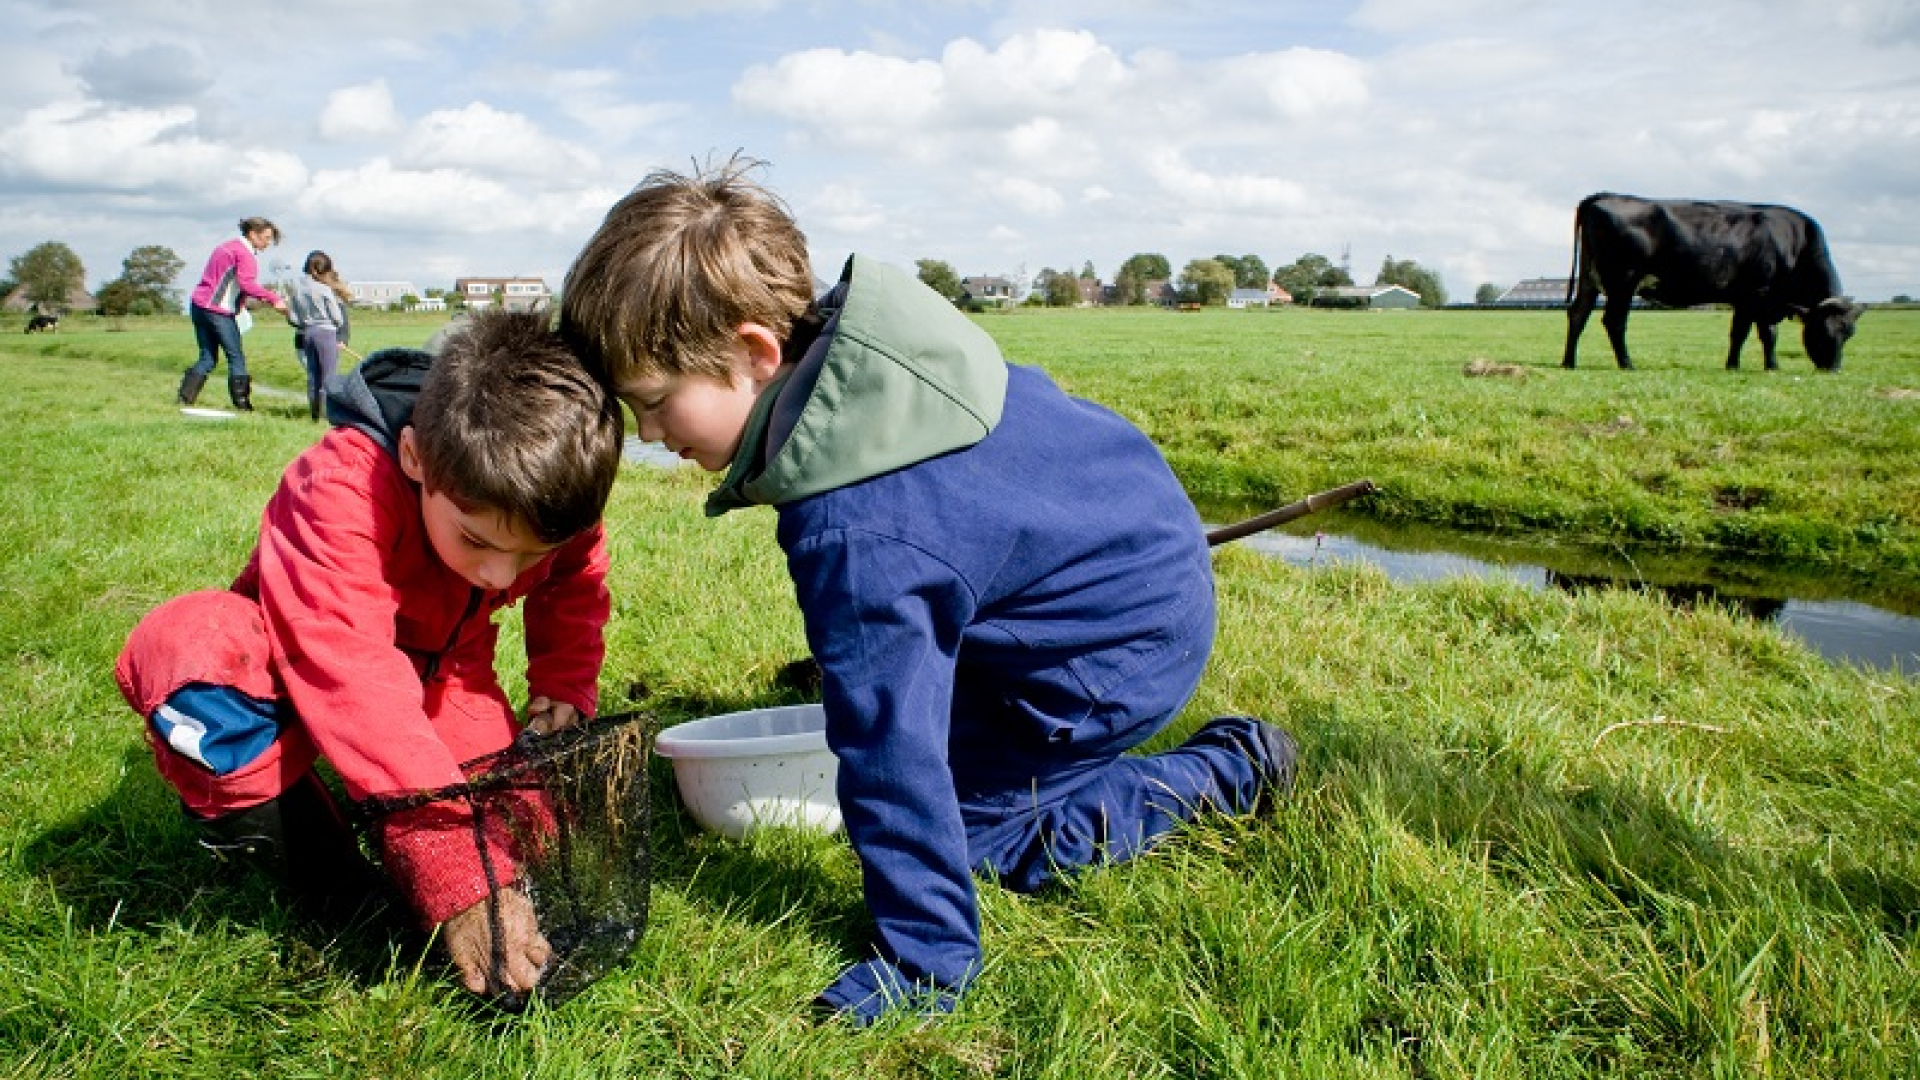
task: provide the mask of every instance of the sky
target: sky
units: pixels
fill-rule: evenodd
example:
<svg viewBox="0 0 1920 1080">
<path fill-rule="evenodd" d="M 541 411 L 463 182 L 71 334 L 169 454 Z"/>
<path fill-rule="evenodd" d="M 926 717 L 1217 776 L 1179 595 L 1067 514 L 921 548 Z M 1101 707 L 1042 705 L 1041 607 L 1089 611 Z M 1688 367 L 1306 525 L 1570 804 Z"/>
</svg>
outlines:
<svg viewBox="0 0 1920 1080">
<path fill-rule="evenodd" d="M 1256 255 L 1273 268 L 1319 253 L 1369 283 L 1387 257 L 1438 271 L 1452 300 L 1470 300 L 1478 286 L 1569 274 L 1574 205 L 1593 191 L 1790 204 L 1821 221 L 1848 294 L 1869 301 L 1920 293 L 1920 5 L 1910 0 L 1625 0 L 1600 5 L 1514 0 L 1207 0 L 792 2 L 785 0 L 345 0 L 265 7 L 187 0 L 0 0 L 0 259 L 58 240 L 81 255 L 90 289 L 116 277 L 134 247 L 164 244 L 184 259 L 183 288 L 244 215 L 270 217 L 285 237 L 261 259 L 266 280 L 295 272 L 309 250 L 327 250 L 347 280 L 411 281 L 424 291 L 466 276 L 539 276 L 558 289 L 575 254 L 612 204 L 654 169 L 690 170 L 740 153 L 765 163 L 756 175 L 784 199 L 807 235 L 817 275 L 831 281 L 852 251 L 903 266 L 941 259 L 962 275 L 1031 279 L 1045 268 L 1111 277 L 1133 253 L 1161 253 L 1175 269 L 1214 255 Z"/>
</svg>

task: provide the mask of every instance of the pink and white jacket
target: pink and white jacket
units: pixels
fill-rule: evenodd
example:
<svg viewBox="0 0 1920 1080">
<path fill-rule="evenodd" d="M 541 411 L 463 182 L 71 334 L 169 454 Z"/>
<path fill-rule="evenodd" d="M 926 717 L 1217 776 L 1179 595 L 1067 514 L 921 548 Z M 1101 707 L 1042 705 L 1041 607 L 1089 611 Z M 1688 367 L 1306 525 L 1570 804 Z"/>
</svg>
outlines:
<svg viewBox="0 0 1920 1080">
<path fill-rule="evenodd" d="M 243 296 L 273 306 L 280 304 L 280 297 L 257 283 L 257 262 L 252 245 L 245 238 L 235 238 L 216 247 L 210 255 L 201 279 L 191 294 L 191 304 L 213 312 L 229 315 L 236 314 Z"/>
</svg>

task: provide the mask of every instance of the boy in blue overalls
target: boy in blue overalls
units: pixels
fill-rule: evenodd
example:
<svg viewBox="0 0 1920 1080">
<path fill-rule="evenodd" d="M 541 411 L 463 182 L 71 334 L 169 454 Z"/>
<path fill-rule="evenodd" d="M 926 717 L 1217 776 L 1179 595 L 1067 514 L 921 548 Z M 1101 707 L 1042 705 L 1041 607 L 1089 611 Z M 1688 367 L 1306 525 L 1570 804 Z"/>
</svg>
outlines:
<svg viewBox="0 0 1920 1080">
<path fill-rule="evenodd" d="M 828 741 L 839 762 L 838 796 L 877 932 L 876 955 L 844 970 L 818 1003 L 864 1024 L 899 1004 L 945 1011 L 981 968 L 974 870 L 1023 892 L 1080 867 L 1125 860 L 1204 809 L 1239 814 L 1292 783 L 1296 746 L 1279 728 L 1244 717 L 1214 719 L 1173 750 L 1150 756 L 1127 754 L 1171 722 L 1195 689 L 1213 644 L 1215 605 L 1209 552 L 1198 515 L 1155 446 L 1122 417 L 1062 392 L 1040 370 L 1007 364 L 989 337 L 944 299 L 904 272 L 855 255 L 834 287 L 816 302 L 804 237 L 784 207 L 737 163 L 695 176 L 656 172 L 613 208 L 571 268 L 564 293 L 561 334 L 636 414 L 640 434 L 726 477 L 708 500 L 707 513 L 771 504 L 822 685 Z"/>
</svg>

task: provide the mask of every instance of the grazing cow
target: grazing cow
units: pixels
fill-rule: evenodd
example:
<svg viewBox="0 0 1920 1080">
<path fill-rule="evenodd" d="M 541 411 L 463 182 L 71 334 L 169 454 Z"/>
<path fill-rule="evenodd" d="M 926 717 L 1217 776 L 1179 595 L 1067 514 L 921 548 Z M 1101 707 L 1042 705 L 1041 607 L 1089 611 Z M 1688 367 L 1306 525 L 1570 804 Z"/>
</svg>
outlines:
<svg viewBox="0 0 1920 1080">
<path fill-rule="evenodd" d="M 59 316 L 40 314 L 30 318 L 25 328 L 26 333 L 46 332 L 56 330 L 59 322 Z"/>
<path fill-rule="evenodd" d="M 1620 369 L 1632 368 L 1624 337 L 1633 295 L 1645 279 L 1653 278 L 1645 294 L 1663 305 L 1681 307 L 1717 302 L 1730 303 L 1733 311 L 1727 367 L 1734 370 L 1749 329 L 1757 326 L 1767 370 L 1775 370 L 1776 324 L 1788 317 L 1801 319 L 1806 353 L 1820 371 L 1838 371 L 1844 343 L 1853 335 L 1861 309 L 1844 298 L 1819 224 L 1801 212 L 1781 206 L 1685 200 L 1654 200 L 1602 192 L 1582 200 L 1576 213 L 1574 277 L 1569 288 L 1569 327 L 1562 367 L 1574 368 L 1578 340 L 1601 292 L 1607 297 L 1603 321 Z"/>
</svg>

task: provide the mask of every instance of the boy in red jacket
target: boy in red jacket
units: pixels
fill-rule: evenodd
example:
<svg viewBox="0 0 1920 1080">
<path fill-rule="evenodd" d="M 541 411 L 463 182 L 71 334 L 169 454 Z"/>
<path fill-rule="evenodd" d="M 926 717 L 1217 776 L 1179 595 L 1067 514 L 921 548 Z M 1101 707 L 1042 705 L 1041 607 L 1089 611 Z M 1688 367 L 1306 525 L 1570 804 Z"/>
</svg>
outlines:
<svg viewBox="0 0 1920 1080">
<path fill-rule="evenodd" d="M 265 510 L 253 556 L 229 590 L 192 593 L 156 608 L 134 631 L 115 669 L 125 699 L 144 718 L 156 762 L 213 850 L 261 856 L 301 894 L 339 894 L 343 882 L 368 880 L 352 835 L 313 768 L 317 756 L 330 762 L 350 798 L 438 788 L 465 780 L 459 764 L 508 746 L 523 727 L 494 671 L 495 610 L 524 600 L 528 692 L 524 724 L 543 733 L 593 715 L 610 606 L 601 516 L 619 465 L 623 425 L 619 409 L 536 315 L 486 311 L 445 342 L 439 354 L 393 348 L 372 355 L 328 395 L 333 429 L 289 466 Z M 475 993 L 524 992 L 537 984 L 549 951 L 525 894 L 508 885 L 498 893 L 505 962 L 493 970 L 487 883 L 468 812 L 458 804 L 437 803 L 384 818 L 377 835 L 384 869 L 426 925 L 437 925 L 465 986 Z M 496 868 L 512 866 L 510 850 L 489 849 Z"/>
</svg>

